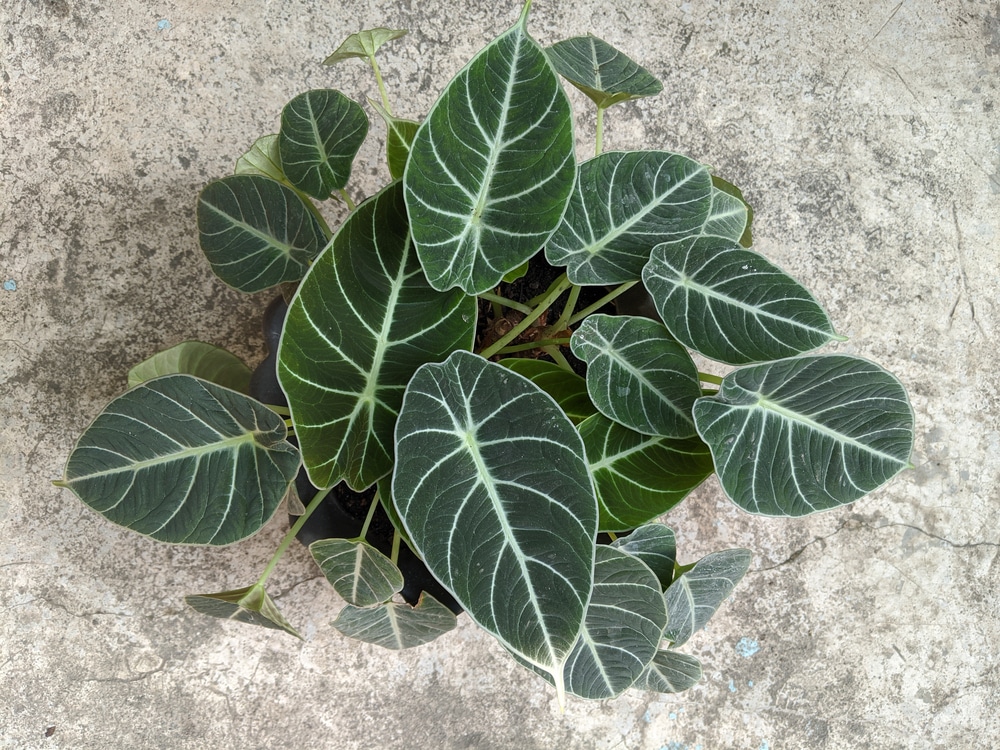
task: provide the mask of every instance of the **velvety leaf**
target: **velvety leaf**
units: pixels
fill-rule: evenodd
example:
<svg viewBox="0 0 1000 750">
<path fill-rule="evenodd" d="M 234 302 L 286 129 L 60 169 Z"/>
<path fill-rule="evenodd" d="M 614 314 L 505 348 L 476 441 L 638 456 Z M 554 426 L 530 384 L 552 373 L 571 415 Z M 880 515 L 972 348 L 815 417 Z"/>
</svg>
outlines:
<svg viewBox="0 0 1000 750">
<path fill-rule="evenodd" d="M 229 591 L 207 594 L 190 595 L 185 597 L 185 602 L 198 612 L 212 617 L 261 626 L 266 628 L 283 630 L 301 639 L 300 635 L 281 613 L 261 585 L 256 584 L 245 588 Z"/>
<path fill-rule="evenodd" d="M 656 246 L 643 273 L 643 280 L 665 325 L 681 343 L 711 359 L 730 364 L 742 364 L 779 359 L 811 350 L 837 338 L 827 315 L 806 288 L 757 253 L 724 238 L 702 236 Z"/>
<path fill-rule="evenodd" d="M 282 112 L 278 144 L 282 168 L 289 181 L 298 189 L 320 200 L 328 199 L 333 190 L 343 188 L 349 179 L 353 161 L 368 132 L 368 118 L 361 106 L 338 91 L 322 89 L 309 91 L 297 96 L 286 105 Z"/>
<path fill-rule="evenodd" d="M 527 358 L 510 358 L 499 361 L 500 364 L 529 379 L 543 391 L 551 396 L 574 424 L 578 424 L 588 417 L 598 412 L 587 392 L 586 381 L 582 377 L 551 362 Z"/>
<path fill-rule="evenodd" d="M 372 608 L 360 608 L 349 604 L 344 607 L 332 625 L 346 636 L 394 650 L 398 650 L 422 645 L 453 629 L 457 623 L 456 617 L 450 610 L 427 593 L 422 592 L 415 608 L 406 603 L 388 602 Z"/>
<path fill-rule="evenodd" d="M 339 595 L 349 603 L 358 607 L 369 607 L 385 602 L 402 589 L 404 583 L 402 574 L 387 556 L 363 540 L 334 538 L 315 541 L 309 545 L 309 550 L 325 576 Z"/>
<path fill-rule="evenodd" d="M 370 98 L 369 103 L 378 113 L 386 124 L 387 131 L 386 150 L 387 163 L 392 179 L 402 179 L 412 143 L 420 123 L 412 120 L 397 118 L 388 113 L 383 107 Z"/>
<path fill-rule="evenodd" d="M 703 627 L 731 593 L 748 569 L 751 561 L 751 551 L 743 549 L 732 549 L 711 554 L 701 559 L 689 570 L 677 578 L 664 593 L 669 619 L 663 638 L 672 642 L 673 647 L 683 645 L 692 635 Z"/>
<path fill-rule="evenodd" d="M 226 545 L 254 534 L 272 517 L 299 467 L 298 451 L 287 440 L 283 418 L 249 397 L 188 375 L 169 375 L 141 384 L 112 401 L 81 436 L 68 461 L 61 485 L 70 488 L 88 505 L 110 521 L 159 540 L 172 543 Z"/>
<path fill-rule="evenodd" d="M 570 339 L 573 354 L 587 363 L 586 384 L 589 395 L 597 409 L 607 417 L 631 429 L 644 434 L 680 438 L 693 436 L 695 431 L 691 410 L 695 401 L 701 394 L 698 371 L 686 349 L 676 342 L 661 324 L 645 317 L 593 314 L 586 318 Z"/>
<path fill-rule="evenodd" d="M 324 65 L 333 65 L 346 59 L 356 58 L 369 59 L 373 58 L 376 51 L 387 42 L 400 38 L 408 33 L 408 30 L 401 30 L 382 28 L 375 28 L 361 31 L 350 35 L 345 40 L 335 51 L 324 60 Z"/>
<path fill-rule="evenodd" d="M 472 348 L 476 319 L 476 300 L 457 291 L 438 293 L 425 280 L 410 241 L 401 186 L 397 181 L 357 207 L 303 280 L 289 308 L 278 354 L 278 378 L 288 399 L 305 466 L 315 487 L 330 487 L 343 477 L 352 489 L 362 491 L 391 470 L 393 461 L 393 428 L 407 382 L 421 364 L 442 359 L 456 348 Z"/>
<path fill-rule="evenodd" d="M 233 174 L 248 174 L 264 176 L 292 187 L 282 169 L 278 144 L 278 134 L 264 135 L 255 141 L 251 148 L 238 159 Z"/>
<path fill-rule="evenodd" d="M 645 69 L 610 44 L 591 35 L 565 39 L 547 48 L 546 52 L 555 70 L 594 101 L 599 108 L 606 108 L 616 103 L 636 98 L 652 96 L 662 92 L 662 84 Z"/>
<path fill-rule="evenodd" d="M 244 362 L 226 350 L 207 343 L 196 341 L 187 341 L 155 354 L 129 370 L 128 377 L 128 387 L 130 388 L 157 377 L 173 374 L 188 374 L 242 393 L 248 393 L 251 371 Z"/>
<path fill-rule="evenodd" d="M 643 561 L 657 578 L 663 591 L 672 583 L 676 558 L 676 542 L 674 533 L 669 527 L 657 522 L 640 526 L 626 536 L 619 537 L 610 545 Z"/>
<path fill-rule="evenodd" d="M 618 284 L 638 280 L 654 245 L 699 234 L 709 215 L 712 203 L 711 177 L 706 168 L 687 157 L 663 151 L 638 151 L 634 152 L 606 152 L 581 164 L 565 216 L 545 248 L 545 257 L 551 265 L 566 266 L 568 278 L 577 285 Z"/>
<path fill-rule="evenodd" d="M 309 263 L 319 252 L 327 241 L 324 231 L 298 193 L 273 179 L 253 174 L 238 174 L 209 183 L 199 196 L 197 211 L 200 244 L 214 271 L 224 282 L 244 292 L 256 292 L 287 281 L 297 281 L 305 272 Z"/>
<path fill-rule="evenodd" d="M 679 439 L 642 435 L 598 414 L 583 421 L 578 428 L 583 438 L 599 500 L 599 529 L 603 531 L 625 531 L 656 518 L 675 506 L 713 472 L 713 464 L 708 449 L 697 437 Z"/>
<path fill-rule="evenodd" d="M 444 290 L 458 285 L 470 295 L 491 290 L 506 274 L 528 260 L 545 244 L 562 218 L 576 172 L 570 104 L 542 49 L 526 32 L 527 4 L 519 22 L 481 51 L 447 86 L 416 133 L 405 173 L 406 202 L 420 261 L 433 288 Z"/>
<path fill-rule="evenodd" d="M 842 354 L 794 358 L 735 370 L 724 379 L 720 392 L 712 397 L 699 399 L 694 408 L 695 425 L 711 450 L 723 490 L 739 506 L 748 512 L 776 516 L 799 516 L 848 504 L 877 488 L 910 465 L 909 458 L 912 449 L 914 416 L 903 386 L 894 376 L 871 362 Z"/>
<path fill-rule="evenodd" d="M 737 241 L 744 247 L 748 248 L 752 246 L 752 233 L 753 209 L 744 197 L 740 188 L 716 175 L 712 175 L 714 201 L 713 205 L 711 226 L 707 226 L 703 234 L 713 234 L 726 237 Z M 741 221 L 742 225 L 739 234 L 735 233 Z M 725 231 L 720 231 L 724 221 Z"/>
<path fill-rule="evenodd" d="M 556 403 L 527 379 L 471 353 L 455 351 L 444 364 L 424 364 L 409 383 L 397 424 L 393 498 L 411 538 L 430 571 L 478 623 L 511 650 L 561 682 L 562 668 L 580 632 L 593 581 L 594 540 L 596 532 L 596 503 L 580 437 Z"/>
<path fill-rule="evenodd" d="M 695 657 L 670 650 L 660 650 L 656 655 L 640 679 L 632 686 L 636 689 L 654 691 L 664 693 L 676 693 L 684 691 L 694 686 L 701 679 L 702 669 L 700 661 Z"/>
</svg>

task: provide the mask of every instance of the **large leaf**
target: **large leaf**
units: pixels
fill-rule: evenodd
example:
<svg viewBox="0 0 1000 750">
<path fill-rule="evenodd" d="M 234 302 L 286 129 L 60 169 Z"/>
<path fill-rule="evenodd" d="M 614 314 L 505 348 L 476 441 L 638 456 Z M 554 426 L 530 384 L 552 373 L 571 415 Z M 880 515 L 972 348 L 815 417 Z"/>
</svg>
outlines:
<svg viewBox="0 0 1000 750">
<path fill-rule="evenodd" d="M 271 629 L 281 629 L 301 639 L 301 636 L 280 612 L 262 585 L 257 584 L 242 589 L 206 594 L 190 595 L 185 597 L 185 602 L 198 612 L 215 618 L 232 620 L 238 622 L 256 625 Z"/>
<path fill-rule="evenodd" d="M 853 502 L 908 468 L 913 441 L 913 413 L 902 384 L 892 375 L 871 362 L 842 354 L 794 358 L 737 370 L 727 375 L 717 395 L 699 400 L 694 407 L 695 424 L 711 451 L 722 488 L 735 503 L 748 512 L 776 516 L 799 516 Z"/>
<path fill-rule="evenodd" d="M 751 561 L 751 551 L 743 549 L 731 549 L 708 555 L 700 560 L 689 570 L 677 578 L 666 591 L 664 596 L 669 614 L 669 620 L 663 637 L 671 642 L 673 647 L 681 646 L 696 632 L 702 628 L 730 594 L 748 569 Z"/>
<path fill-rule="evenodd" d="M 587 362 L 586 384 L 589 395 L 600 412 L 614 421 L 643 434 L 680 438 L 693 436 L 695 431 L 691 410 L 695 401 L 701 394 L 698 371 L 686 349 L 676 342 L 659 322 L 643 317 L 595 314 L 585 319 L 571 337 L 571 348 L 574 355 Z"/>
<path fill-rule="evenodd" d="M 526 31 L 528 3 L 518 24 L 485 47 L 448 85 L 415 135 L 405 175 L 406 200 L 420 261 L 432 286 L 442 290 L 460 285 L 468 294 L 479 294 L 495 286 L 504 275 L 529 259 L 544 245 L 561 220 L 576 174 L 570 104 L 544 52 Z"/>
<path fill-rule="evenodd" d="M 662 84 L 644 68 L 610 44 L 592 35 L 564 39 L 545 50 L 556 71 L 591 98 L 599 108 L 606 108 L 614 104 L 636 98 L 652 96 L 662 92 Z"/>
<path fill-rule="evenodd" d="M 369 607 L 385 602 L 402 589 L 404 583 L 402 574 L 389 558 L 363 540 L 334 538 L 315 541 L 309 546 L 310 552 L 326 578 L 341 597 L 349 603 L 358 607 Z"/>
<path fill-rule="evenodd" d="M 718 237 L 702 236 L 658 245 L 643 272 L 643 280 L 665 325 L 681 343 L 711 359 L 730 364 L 742 364 L 779 359 L 812 350 L 838 337 L 827 315 L 806 288 L 756 252 L 743 248 L 738 242 Z"/>
<path fill-rule="evenodd" d="M 349 35 L 337 49 L 322 62 L 326 65 L 333 65 L 341 61 L 353 58 L 372 59 L 376 51 L 387 42 L 400 38 L 409 32 L 404 29 L 389 29 L 380 27 L 372 29 L 368 29 Z"/>
<path fill-rule="evenodd" d="M 700 661 L 695 657 L 670 650 L 660 650 L 653 659 L 640 679 L 632 686 L 637 689 L 654 691 L 664 693 L 678 693 L 693 687 L 702 677 L 702 669 Z"/>
<path fill-rule="evenodd" d="M 273 179 L 255 174 L 238 174 L 209 183 L 199 196 L 197 211 L 200 244 L 214 271 L 227 284 L 245 292 L 256 292 L 284 282 L 298 280 L 326 242 L 324 231 L 298 193 Z"/>
<path fill-rule="evenodd" d="M 112 401 L 81 436 L 68 461 L 61 485 L 70 488 L 88 505 L 110 521 L 162 541 L 174 543 L 224 545 L 246 538 L 260 529 L 273 515 L 300 466 L 297 449 L 286 441 L 286 427 L 281 417 L 249 397 L 188 375 L 169 375 L 141 384 Z"/>
<path fill-rule="evenodd" d="M 405 603 L 388 602 L 372 608 L 362 608 L 347 604 L 333 623 L 334 627 L 346 636 L 394 650 L 398 650 L 422 645 L 453 629 L 457 623 L 455 614 L 427 593 L 422 592 L 415 608 Z"/>
<path fill-rule="evenodd" d="M 696 437 L 679 439 L 642 435 L 599 414 L 588 418 L 579 425 L 597 490 L 599 505 L 599 528 L 603 531 L 625 531 L 656 518 L 676 505 L 713 472 L 713 464 L 708 448 Z"/>
<path fill-rule="evenodd" d="M 676 558 L 676 540 L 673 530 L 661 523 L 650 523 L 638 527 L 627 536 L 618 537 L 611 546 L 636 557 L 644 562 L 656 576 L 663 591 L 672 583 Z"/>
<path fill-rule="evenodd" d="M 713 187 L 712 194 L 712 204 L 710 212 L 705 224 L 702 229 L 702 234 L 722 237 L 738 242 L 745 247 L 750 247 L 750 236 L 749 213 L 747 205 L 740 199 L 718 188 Z M 713 175 L 713 185 L 717 179 Z"/>
<path fill-rule="evenodd" d="M 227 350 L 199 341 L 186 341 L 155 354 L 129 370 L 127 383 L 130 388 L 157 377 L 172 374 L 189 374 L 242 393 L 248 393 L 251 372 L 245 363 Z"/>
<path fill-rule="evenodd" d="M 545 249 L 546 260 L 553 265 L 567 267 L 568 278 L 576 285 L 618 284 L 638 280 L 654 246 L 660 243 L 699 234 L 708 217 L 712 204 L 711 175 L 701 164 L 681 155 L 660 151 L 607 152 L 582 163 L 564 218 Z"/>
<path fill-rule="evenodd" d="M 580 632 L 592 585 L 597 512 L 595 498 L 579 435 L 553 400 L 522 376 L 470 353 L 457 351 L 444 363 L 421 366 L 409 384 L 397 425 L 397 452 L 392 495 L 412 541 L 433 575 L 449 590 L 477 623 L 496 636 L 507 648 L 553 676 L 560 686 L 563 666 Z"/>
<path fill-rule="evenodd" d="M 500 364 L 527 378 L 553 398 L 574 424 L 578 424 L 588 417 L 598 412 L 588 394 L 586 382 L 582 377 L 551 362 L 529 358 L 511 358 L 500 360 Z"/>
<path fill-rule="evenodd" d="M 309 91 L 298 95 L 287 104 L 282 112 L 278 144 L 282 169 L 287 178 L 296 188 L 320 200 L 328 199 L 333 190 L 343 188 L 349 179 L 353 161 L 368 132 L 368 119 L 361 106 L 338 91 L 323 89 Z"/>
<path fill-rule="evenodd" d="M 401 185 L 397 181 L 361 205 L 349 216 L 326 251 L 317 259 L 289 307 L 278 355 L 278 378 L 287 396 L 305 465 L 314 486 L 327 487 L 344 478 L 352 489 L 362 491 L 391 470 L 393 461 L 393 429 L 406 384 L 421 363 L 443 359 L 454 349 L 472 347 L 476 318 L 476 300 L 457 291 L 439 293 L 430 288 L 423 275 L 410 242 Z"/>
</svg>

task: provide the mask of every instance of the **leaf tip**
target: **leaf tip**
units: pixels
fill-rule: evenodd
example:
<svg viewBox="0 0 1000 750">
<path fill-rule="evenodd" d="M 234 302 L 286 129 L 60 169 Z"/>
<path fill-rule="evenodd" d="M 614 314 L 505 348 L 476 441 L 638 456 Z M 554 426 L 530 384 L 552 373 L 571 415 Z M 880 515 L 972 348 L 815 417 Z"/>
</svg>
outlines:
<svg viewBox="0 0 1000 750">
<path fill-rule="evenodd" d="M 532 0 L 526 0 L 521 12 L 518 22 L 519 26 L 526 30 L 528 17 L 529 16 Z"/>
</svg>

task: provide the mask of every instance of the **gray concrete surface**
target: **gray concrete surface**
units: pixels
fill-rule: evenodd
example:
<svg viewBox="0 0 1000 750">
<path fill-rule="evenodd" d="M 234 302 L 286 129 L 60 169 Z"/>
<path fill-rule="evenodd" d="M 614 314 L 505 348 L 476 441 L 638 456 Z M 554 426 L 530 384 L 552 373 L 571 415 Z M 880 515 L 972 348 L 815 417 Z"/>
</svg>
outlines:
<svg viewBox="0 0 1000 750">
<path fill-rule="evenodd" d="M 0 8 L 0 633 L 0 748 L 626 748 L 630 750 L 986 747 L 1000 739 L 998 474 L 1000 470 L 1000 382 L 997 338 L 1000 234 L 1000 4 L 966 0 L 779 1 L 537 0 L 531 29 L 543 43 L 590 31 L 626 49 L 665 81 L 663 95 L 609 113 L 606 148 L 669 148 L 700 158 L 740 185 L 756 208 L 756 247 L 810 285 L 850 341 L 839 348 L 877 360 L 907 383 L 917 413 L 916 469 L 855 506 L 794 522 L 751 518 L 730 507 L 712 483 L 669 517 L 688 561 L 715 549 L 743 545 L 756 553 L 752 571 L 711 625 L 689 645 L 707 667 L 703 683 L 679 697 L 637 693 L 604 703 L 572 702 L 561 715 L 547 686 L 515 665 L 469 623 L 425 648 L 397 655 L 347 641 L 328 626 L 341 605 L 296 548 L 275 576 L 280 605 L 306 636 L 304 644 L 280 633 L 203 619 L 183 608 L 183 594 L 250 584 L 283 531 L 277 521 L 248 543 L 224 550 L 172 549 L 112 527 L 53 486 L 76 436 L 125 383 L 126 368 L 162 347 L 193 337 L 224 345 L 254 363 L 262 357 L 259 318 L 266 295 L 246 298 L 215 281 L 196 244 L 194 195 L 259 135 L 273 131 L 283 102 L 309 87 L 335 86 L 358 98 L 375 91 L 361 63 L 326 70 L 318 64 L 346 34 L 367 26 L 410 27 L 412 35 L 384 50 L 383 67 L 399 113 L 418 117 L 470 53 L 517 18 L 514 3 L 263 0 L 117 0 L 5 0 Z M 351 188 L 364 196 L 382 179 L 378 125 Z M 580 115 L 581 154 L 591 149 L 592 115 Z"/>
</svg>

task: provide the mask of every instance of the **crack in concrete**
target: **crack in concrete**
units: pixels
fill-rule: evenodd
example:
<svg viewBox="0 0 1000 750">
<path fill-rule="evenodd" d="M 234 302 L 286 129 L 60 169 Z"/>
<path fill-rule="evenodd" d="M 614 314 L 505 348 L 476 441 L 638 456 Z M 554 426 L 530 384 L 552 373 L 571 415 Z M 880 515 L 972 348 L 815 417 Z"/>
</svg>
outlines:
<svg viewBox="0 0 1000 750">
<path fill-rule="evenodd" d="M 157 673 L 165 671 L 166 658 L 160 657 L 160 665 L 154 669 L 139 673 L 131 677 L 113 677 L 101 678 L 95 677 L 81 678 L 80 682 L 89 682 L 110 683 L 114 682 L 121 683 L 129 683 L 143 680 Z"/>
</svg>

